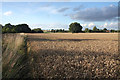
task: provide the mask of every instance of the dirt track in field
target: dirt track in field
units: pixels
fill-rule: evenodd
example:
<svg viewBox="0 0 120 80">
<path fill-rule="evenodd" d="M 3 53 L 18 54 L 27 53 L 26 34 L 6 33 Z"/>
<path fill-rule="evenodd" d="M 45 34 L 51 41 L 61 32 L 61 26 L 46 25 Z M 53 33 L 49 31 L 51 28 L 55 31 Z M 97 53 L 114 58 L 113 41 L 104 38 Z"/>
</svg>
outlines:
<svg viewBox="0 0 120 80">
<path fill-rule="evenodd" d="M 27 44 L 28 46 L 28 54 L 30 54 L 30 59 L 31 71 L 34 78 L 42 78 L 40 77 L 47 78 L 51 78 L 49 77 L 56 78 L 64 78 L 62 77 L 71 78 L 97 78 L 116 78 L 120 77 L 120 62 L 118 51 L 118 34 L 116 33 L 73 33 L 75 34 L 69 33 L 51 33 L 47 34 L 41 33 L 43 34 L 27 34 L 28 38 Z"/>
</svg>

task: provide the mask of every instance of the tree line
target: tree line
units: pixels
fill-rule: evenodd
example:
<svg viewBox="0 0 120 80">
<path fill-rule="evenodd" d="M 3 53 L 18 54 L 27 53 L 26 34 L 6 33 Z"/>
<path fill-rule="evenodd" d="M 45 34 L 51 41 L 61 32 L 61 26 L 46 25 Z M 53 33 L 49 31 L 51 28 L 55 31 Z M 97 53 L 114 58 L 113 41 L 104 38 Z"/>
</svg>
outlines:
<svg viewBox="0 0 120 80">
<path fill-rule="evenodd" d="M 98 29 L 95 25 L 93 28 L 93 29 L 84 28 L 86 29 L 84 30 L 82 30 L 83 27 L 79 24 L 81 23 L 73 22 L 75 23 L 71 23 L 69 26 L 69 30 L 59 29 L 52 29 L 48 32 L 56 33 L 61 32 L 62 33 L 67 32 L 78 33 L 82 32 L 83 33 L 100 33 L 115 32 L 120 32 L 120 30 L 109 30 L 106 28 L 102 29 Z M 41 28 L 32 29 L 26 24 L 11 25 L 9 22 L 7 25 L 6 23 L 3 27 L 1 24 L 0 26 L 2 26 L 2 33 L 44 33 L 43 29 L 42 31 Z"/>
<path fill-rule="evenodd" d="M 55 30 L 53 29 L 50 31 L 55 33 L 58 32 L 67 32 L 78 33 L 82 32 L 80 33 L 107 33 L 110 32 L 108 33 L 113 32 L 120 32 L 120 30 L 111 30 L 113 29 L 109 30 L 106 28 L 102 29 L 98 29 L 95 25 L 93 28 L 94 29 L 84 28 L 86 29 L 82 31 L 82 27 L 83 28 L 80 24 L 81 23 L 73 22 L 75 23 L 71 23 L 69 26 L 69 32 L 68 30 L 64 30 L 63 28 L 63 30 L 61 29 L 57 30 L 59 29 Z"/>
<path fill-rule="evenodd" d="M 12 25 L 9 23 L 7 25 L 6 23 L 3 27 L 1 24 L 2 28 L 2 33 L 42 33 L 44 32 L 40 29 L 42 28 L 33 29 L 31 30 L 27 24 L 24 24 Z"/>
<path fill-rule="evenodd" d="M 77 33 L 81 32 L 88 33 L 102 33 L 115 32 L 120 32 L 120 30 L 111 30 L 113 29 L 109 30 L 107 28 L 101 29 L 99 29 L 95 26 L 94 25 L 93 29 L 84 28 L 86 29 L 83 31 L 82 30 L 83 27 L 79 24 L 81 23 L 73 22 L 75 23 L 71 23 L 69 26 L 69 30 L 73 33 Z"/>
<path fill-rule="evenodd" d="M 110 32 L 108 33 L 112 32 L 110 33 L 115 32 L 120 32 L 120 30 L 111 30 L 113 29 L 109 30 L 106 28 L 102 29 L 98 29 L 95 25 L 92 30 L 87 28 L 85 28 L 84 32 L 87 33 L 93 32 L 100 33 L 106 33 Z"/>
</svg>

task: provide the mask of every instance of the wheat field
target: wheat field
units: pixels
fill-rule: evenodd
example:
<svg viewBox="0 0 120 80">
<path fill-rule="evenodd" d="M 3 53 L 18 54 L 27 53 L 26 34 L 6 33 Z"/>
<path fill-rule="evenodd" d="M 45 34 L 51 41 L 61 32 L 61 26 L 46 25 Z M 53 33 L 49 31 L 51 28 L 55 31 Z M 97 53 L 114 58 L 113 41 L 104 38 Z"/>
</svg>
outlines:
<svg viewBox="0 0 120 80">
<path fill-rule="evenodd" d="M 39 34 L 24 34 L 27 35 L 27 51 L 29 55 L 31 71 L 33 79 L 34 78 L 120 78 L 120 59 L 118 51 L 118 33 L 72 33 L 50 33 L 48 34 L 43 33 Z"/>
</svg>

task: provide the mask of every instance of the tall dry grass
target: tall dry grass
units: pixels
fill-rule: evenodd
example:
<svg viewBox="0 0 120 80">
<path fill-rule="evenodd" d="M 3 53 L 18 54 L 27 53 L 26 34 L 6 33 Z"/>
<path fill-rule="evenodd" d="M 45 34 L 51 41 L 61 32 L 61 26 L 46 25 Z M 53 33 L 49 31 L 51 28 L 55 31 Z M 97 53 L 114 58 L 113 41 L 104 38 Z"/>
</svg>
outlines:
<svg viewBox="0 0 120 80">
<path fill-rule="evenodd" d="M 27 58 L 28 60 L 26 50 L 27 49 L 26 44 L 25 37 L 24 35 L 16 34 L 3 34 L 3 38 L 2 39 L 3 42 L 2 45 L 3 43 L 2 48 L 3 46 L 2 50 L 3 54 L 2 52 L 2 58 L 3 56 L 2 60 L 3 64 L 2 62 L 3 70 L 2 74 L 3 78 L 19 78 L 28 77 L 24 75 L 27 75 L 28 70 L 27 65 L 28 67 L 27 62 Z"/>
</svg>

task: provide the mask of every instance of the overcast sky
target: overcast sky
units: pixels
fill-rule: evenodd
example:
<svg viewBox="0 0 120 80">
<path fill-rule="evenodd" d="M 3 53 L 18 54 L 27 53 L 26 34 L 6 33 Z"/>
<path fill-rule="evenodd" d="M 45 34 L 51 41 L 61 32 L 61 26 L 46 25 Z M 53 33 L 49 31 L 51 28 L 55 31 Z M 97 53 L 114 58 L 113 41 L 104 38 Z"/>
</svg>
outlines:
<svg viewBox="0 0 120 80">
<path fill-rule="evenodd" d="M 18 24 L 26 23 L 27 24 L 32 28 L 52 29 L 67 29 L 69 28 L 69 24 L 73 22 L 79 22 L 84 28 L 82 29 L 88 28 L 92 29 L 95 25 L 96 26 L 101 29 L 105 28 L 112 29 L 117 29 L 118 25 L 118 3 L 116 2 L 4 2 L 2 5 L 2 24 L 10 23 L 15 25 Z"/>
</svg>

